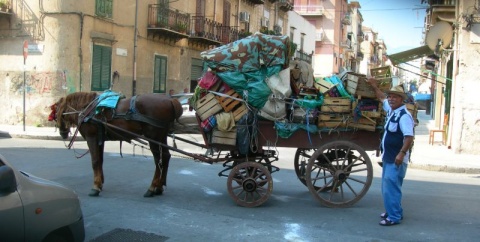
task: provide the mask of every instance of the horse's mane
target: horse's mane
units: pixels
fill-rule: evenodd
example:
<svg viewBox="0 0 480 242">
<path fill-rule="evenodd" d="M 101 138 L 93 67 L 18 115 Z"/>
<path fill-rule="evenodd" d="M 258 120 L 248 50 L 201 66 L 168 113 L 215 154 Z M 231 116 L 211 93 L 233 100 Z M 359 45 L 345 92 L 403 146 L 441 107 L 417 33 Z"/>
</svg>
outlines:
<svg viewBox="0 0 480 242">
<path fill-rule="evenodd" d="M 97 93 L 93 92 L 76 92 L 66 96 L 65 98 L 61 98 L 57 104 L 58 108 L 58 114 L 59 114 L 57 118 L 59 123 L 66 122 L 67 127 L 73 125 L 77 125 L 78 113 L 73 112 L 81 112 L 97 97 Z M 69 113 L 72 112 L 72 114 L 62 115 L 65 113 Z"/>
</svg>

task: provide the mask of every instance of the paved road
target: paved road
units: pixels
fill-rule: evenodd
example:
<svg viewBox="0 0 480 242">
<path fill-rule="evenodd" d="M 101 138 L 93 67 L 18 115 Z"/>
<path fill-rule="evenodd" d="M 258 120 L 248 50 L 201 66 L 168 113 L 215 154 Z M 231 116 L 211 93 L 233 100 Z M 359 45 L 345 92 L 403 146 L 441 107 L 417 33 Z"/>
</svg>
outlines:
<svg viewBox="0 0 480 242">
<path fill-rule="evenodd" d="M 404 199 L 405 219 L 401 225 L 386 228 L 378 225 L 382 205 L 380 189 L 380 166 L 374 165 L 374 182 L 365 197 L 351 208 L 343 209 L 331 209 L 320 206 L 296 177 L 293 170 L 293 149 L 280 149 L 281 159 L 277 164 L 282 170 L 273 174 L 274 186 L 272 197 L 259 208 L 245 208 L 237 206 L 229 196 L 226 187 L 226 178 L 216 176 L 222 168 L 221 164 L 211 165 L 175 157 L 171 161 L 167 190 L 162 197 L 142 198 L 153 176 L 153 163 L 147 150 L 147 157 L 141 156 L 142 150 L 136 147 L 136 157 L 132 153 L 132 146 L 124 144 L 124 158 L 119 157 L 118 142 L 107 142 L 104 168 L 106 181 L 100 197 L 92 198 L 87 195 L 92 183 L 92 175 L 89 155 L 79 159 L 74 159 L 74 151 L 65 149 L 62 141 L 53 141 L 0 138 L 0 153 L 18 168 L 38 176 L 62 183 L 76 190 L 80 198 L 85 219 L 86 241 L 98 241 L 115 235 L 124 238 L 135 235 L 139 238 L 150 238 L 154 241 L 326 241 L 476 241 L 480 235 L 480 222 L 478 218 L 480 211 L 479 175 L 447 173 L 409 169 L 404 186 Z M 76 142 L 75 149 L 80 155 L 86 148 L 85 142 Z"/>
</svg>

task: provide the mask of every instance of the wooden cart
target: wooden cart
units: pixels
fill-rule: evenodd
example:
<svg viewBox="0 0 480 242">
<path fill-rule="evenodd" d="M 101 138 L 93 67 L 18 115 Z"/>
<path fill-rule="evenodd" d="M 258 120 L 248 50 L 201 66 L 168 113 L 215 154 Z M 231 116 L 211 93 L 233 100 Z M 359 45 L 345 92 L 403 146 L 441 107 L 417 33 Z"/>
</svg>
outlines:
<svg viewBox="0 0 480 242">
<path fill-rule="evenodd" d="M 373 178 L 373 172 L 372 163 L 366 151 L 378 150 L 381 137 L 381 130 L 372 131 L 358 130 L 320 132 L 315 135 L 304 130 L 297 130 L 288 138 L 280 138 L 274 127 L 274 122 L 265 120 L 257 123 L 257 142 L 254 148 L 255 152 L 251 152 L 247 155 L 240 155 L 236 146 L 221 144 L 208 144 L 206 134 L 202 132 L 206 145 L 196 143 L 173 135 L 171 137 L 190 144 L 216 151 L 206 155 L 193 154 L 180 150 L 172 149 L 200 161 L 212 163 L 223 162 L 224 169 L 219 172 L 219 176 L 228 177 L 227 186 L 229 194 L 238 205 L 246 207 L 256 207 L 267 201 L 273 190 L 273 182 L 271 174 L 280 169 L 272 164 L 278 160 L 278 155 L 275 151 L 275 147 L 297 148 L 293 162 L 296 174 L 299 179 L 309 190 L 314 197 L 323 205 L 329 207 L 348 207 L 356 203 L 367 193 Z"/>
</svg>

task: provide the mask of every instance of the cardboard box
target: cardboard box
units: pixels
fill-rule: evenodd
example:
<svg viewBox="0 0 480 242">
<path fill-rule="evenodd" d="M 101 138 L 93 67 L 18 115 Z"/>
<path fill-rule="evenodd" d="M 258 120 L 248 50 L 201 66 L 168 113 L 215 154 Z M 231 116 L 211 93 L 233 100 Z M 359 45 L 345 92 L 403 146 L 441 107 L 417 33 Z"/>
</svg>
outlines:
<svg viewBox="0 0 480 242">
<path fill-rule="evenodd" d="M 197 101 L 196 106 L 196 112 L 199 117 L 203 121 L 209 117 L 223 110 L 222 106 L 220 105 L 215 97 L 215 95 L 211 93 L 209 93 Z"/>
<path fill-rule="evenodd" d="M 330 113 L 350 113 L 351 111 L 351 101 L 349 98 L 335 97 L 326 97 L 320 109 L 321 112 Z"/>
<path fill-rule="evenodd" d="M 214 128 L 212 134 L 212 139 L 211 144 L 226 145 L 236 146 L 236 136 L 237 132 L 235 127 L 232 131 L 224 132 L 226 131 L 221 131 L 216 128 Z"/>
</svg>

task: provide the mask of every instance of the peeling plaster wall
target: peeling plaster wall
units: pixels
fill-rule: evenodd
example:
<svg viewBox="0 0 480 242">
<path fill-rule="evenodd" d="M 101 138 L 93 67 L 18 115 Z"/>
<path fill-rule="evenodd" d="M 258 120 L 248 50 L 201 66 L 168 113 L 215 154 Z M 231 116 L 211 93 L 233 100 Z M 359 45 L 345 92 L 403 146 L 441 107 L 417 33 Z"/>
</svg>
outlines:
<svg viewBox="0 0 480 242">
<path fill-rule="evenodd" d="M 454 98 L 452 103 L 453 113 L 451 114 L 452 124 L 452 147 L 456 153 L 476 154 L 480 154 L 480 148 L 477 147 L 480 142 L 480 107 L 479 103 L 480 87 L 480 61 L 479 63 L 480 55 L 480 24 L 474 24 L 470 31 L 463 29 L 459 29 L 458 52 L 459 57 L 458 66 L 458 74 L 454 81 Z M 473 5 L 475 1 L 466 1 L 464 8 Z"/>
</svg>

